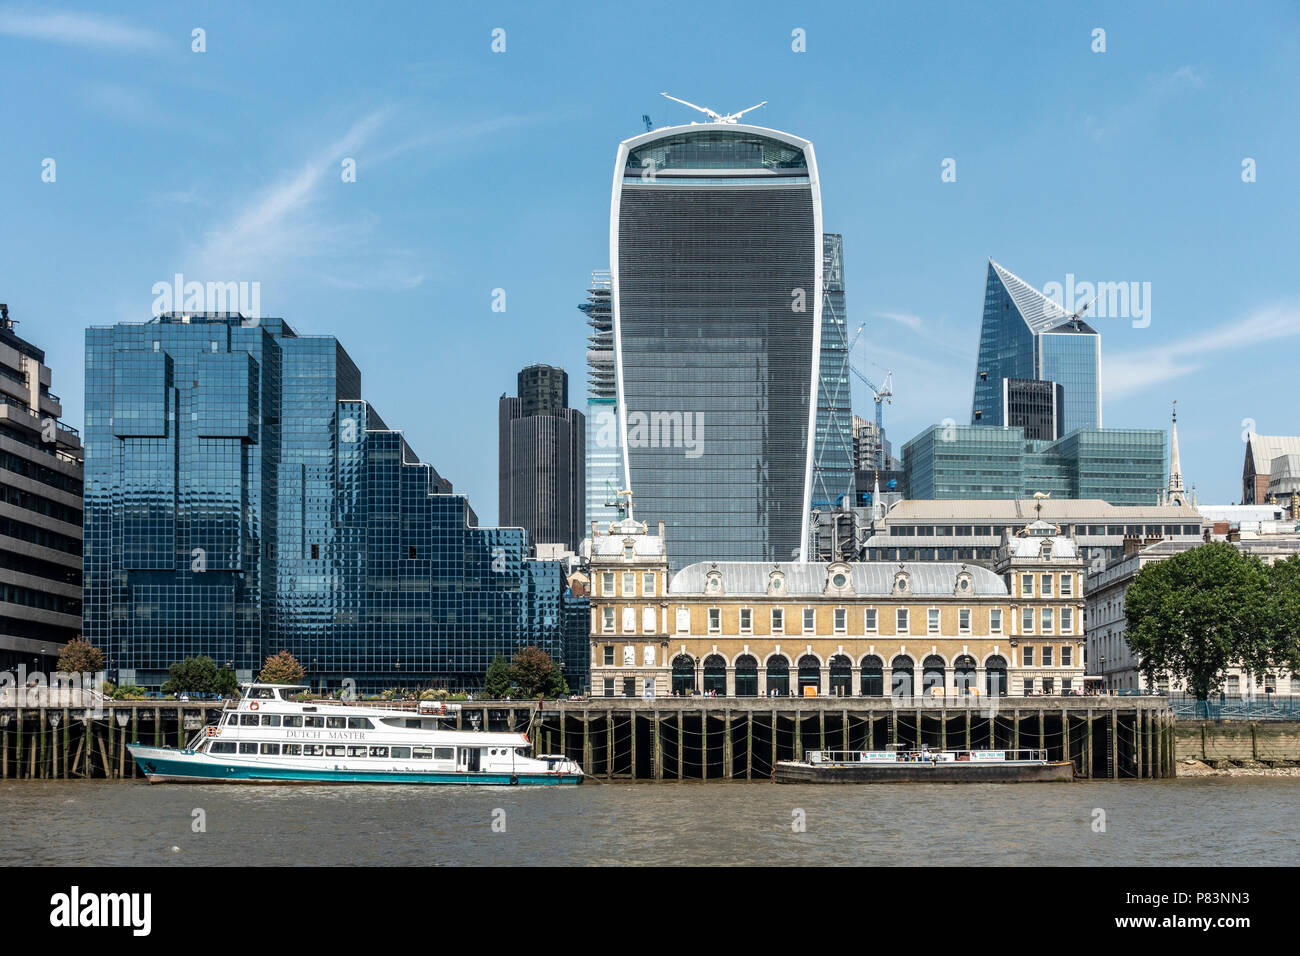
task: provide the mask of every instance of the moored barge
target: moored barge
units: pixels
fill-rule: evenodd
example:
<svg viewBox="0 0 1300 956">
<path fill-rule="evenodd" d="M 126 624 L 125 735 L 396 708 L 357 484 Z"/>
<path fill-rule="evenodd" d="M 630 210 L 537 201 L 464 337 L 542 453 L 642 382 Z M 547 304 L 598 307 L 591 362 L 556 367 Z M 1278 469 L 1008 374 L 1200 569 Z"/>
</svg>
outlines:
<svg viewBox="0 0 1300 956">
<path fill-rule="evenodd" d="M 1071 761 L 1050 761 L 1043 750 L 933 750 L 923 748 L 919 750 L 864 751 L 810 751 L 805 761 L 781 761 L 776 764 L 772 779 L 780 783 L 987 783 L 1068 782 L 1074 780 L 1074 767 Z"/>
</svg>

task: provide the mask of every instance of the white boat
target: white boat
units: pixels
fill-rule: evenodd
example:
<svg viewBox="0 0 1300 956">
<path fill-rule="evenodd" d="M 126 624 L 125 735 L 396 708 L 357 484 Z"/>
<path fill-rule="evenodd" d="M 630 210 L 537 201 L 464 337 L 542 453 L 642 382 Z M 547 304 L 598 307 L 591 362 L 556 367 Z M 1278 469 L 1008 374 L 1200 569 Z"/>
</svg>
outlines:
<svg viewBox="0 0 1300 956">
<path fill-rule="evenodd" d="M 559 755 L 529 756 L 529 739 L 522 733 L 454 730 L 442 725 L 459 713 L 458 705 L 421 701 L 416 711 L 296 699 L 310 690 L 303 685 L 244 684 L 244 695 L 234 707 L 223 711 L 218 723 L 200 730 L 184 749 L 128 744 L 129 751 L 151 783 L 352 783 L 549 785 L 582 783 L 583 771 L 575 761 Z"/>
</svg>

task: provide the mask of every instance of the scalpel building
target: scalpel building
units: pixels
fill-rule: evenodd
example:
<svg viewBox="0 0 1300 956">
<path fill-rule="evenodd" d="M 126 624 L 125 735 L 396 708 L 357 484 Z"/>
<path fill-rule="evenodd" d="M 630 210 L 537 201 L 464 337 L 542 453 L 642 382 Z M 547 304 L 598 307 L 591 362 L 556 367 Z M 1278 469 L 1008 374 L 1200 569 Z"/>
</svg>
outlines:
<svg viewBox="0 0 1300 956">
<path fill-rule="evenodd" d="M 814 476 L 823 298 L 823 232 L 817 167 L 811 142 L 786 133 L 739 123 L 729 116 L 718 122 L 660 129 L 623 141 L 617 155 L 611 210 L 611 295 L 620 432 L 625 476 L 637 510 L 664 520 L 674 541 L 673 568 L 701 561 L 786 561 L 801 556 L 807 538 Z"/>
</svg>

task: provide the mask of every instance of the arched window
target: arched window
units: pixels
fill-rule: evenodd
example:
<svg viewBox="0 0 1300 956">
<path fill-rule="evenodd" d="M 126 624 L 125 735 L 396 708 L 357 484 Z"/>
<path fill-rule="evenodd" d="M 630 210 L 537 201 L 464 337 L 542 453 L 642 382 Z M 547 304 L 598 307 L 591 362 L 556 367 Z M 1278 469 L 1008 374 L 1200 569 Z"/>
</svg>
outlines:
<svg viewBox="0 0 1300 956">
<path fill-rule="evenodd" d="M 831 696 L 848 696 L 852 693 L 851 684 L 851 675 L 852 661 L 845 655 L 834 655 L 830 661 L 829 684 L 829 692 Z"/>
<path fill-rule="evenodd" d="M 862 696 L 877 697 L 882 697 L 884 693 L 883 676 L 883 661 L 875 655 L 869 655 L 861 661 L 861 672 L 860 679 Z"/>
<path fill-rule="evenodd" d="M 976 663 L 973 657 L 967 654 L 962 654 L 954 662 L 954 684 L 959 694 L 970 694 L 976 687 L 976 676 L 975 671 Z"/>
<path fill-rule="evenodd" d="M 719 696 L 726 696 L 726 663 L 724 658 L 716 654 L 711 654 L 703 660 L 703 689 L 705 693 L 714 693 Z"/>
<path fill-rule="evenodd" d="M 891 666 L 892 670 L 891 695 L 895 697 L 910 697 L 914 695 L 914 664 L 911 658 L 904 655 L 899 655 L 893 659 Z"/>
<path fill-rule="evenodd" d="M 989 657 L 986 663 L 986 695 L 1002 697 L 1007 695 L 1007 661 L 999 655 Z"/>
<path fill-rule="evenodd" d="M 821 669 L 819 660 L 813 655 L 809 654 L 801 657 L 798 664 L 798 693 L 802 696 L 805 687 L 814 687 L 817 693 L 821 693 Z"/>
<path fill-rule="evenodd" d="M 686 654 L 678 654 L 672 662 L 672 691 L 674 695 L 688 696 L 696 690 L 695 679 L 695 663 L 693 658 Z"/>
<path fill-rule="evenodd" d="M 923 661 L 923 671 L 922 684 L 923 694 L 928 696 L 933 688 L 939 688 L 941 692 L 945 686 L 945 663 L 942 658 L 936 655 L 930 655 Z"/>
<path fill-rule="evenodd" d="M 785 696 L 789 691 L 789 662 L 783 655 L 775 654 L 768 658 L 766 665 L 766 683 L 765 692 L 769 695 Z"/>
<path fill-rule="evenodd" d="M 757 660 L 752 655 L 744 654 L 737 658 L 735 665 L 735 694 L 739 697 L 753 697 L 758 696 L 759 690 L 758 685 Z"/>
</svg>

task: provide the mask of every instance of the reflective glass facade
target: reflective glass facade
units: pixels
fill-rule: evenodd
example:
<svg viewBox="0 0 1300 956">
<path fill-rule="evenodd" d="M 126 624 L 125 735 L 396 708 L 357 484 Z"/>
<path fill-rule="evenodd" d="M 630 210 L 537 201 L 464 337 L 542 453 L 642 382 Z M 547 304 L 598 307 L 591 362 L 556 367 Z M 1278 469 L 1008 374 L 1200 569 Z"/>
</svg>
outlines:
<svg viewBox="0 0 1300 956">
<path fill-rule="evenodd" d="M 855 499 L 855 465 L 843 262 L 842 235 L 826 234 L 823 238 L 823 302 L 820 343 L 820 378 L 813 474 L 812 505 L 813 509 L 833 507 L 843 498 L 846 505 L 851 507 Z"/>
<path fill-rule="evenodd" d="M 816 410 L 814 357 L 822 305 L 817 292 L 823 254 L 818 193 L 810 143 L 754 127 L 702 125 L 649 133 L 622 144 L 616 178 L 611 238 L 615 332 L 627 478 L 638 517 L 666 522 L 674 568 L 702 560 L 788 560 L 803 544 L 812 485 L 809 441 Z"/>
<path fill-rule="evenodd" d="M 268 655 L 287 648 L 303 664 L 312 683 L 333 687 L 350 678 L 360 690 L 437 683 L 477 687 L 492 657 L 535 642 L 562 663 L 577 613 L 586 627 L 585 603 L 568 596 L 560 563 L 527 560 L 528 542 L 521 529 L 478 528 L 468 503 L 360 398 L 360 373 L 335 338 L 298 336 L 281 320 L 208 315 L 91 329 L 87 333 L 87 461 L 85 634 L 104 650 L 123 679 L 156 687 L 171 663 L 198 653 L 251 675 Z"/>
<path fill-rule="evenodd" d="M 1003 403 L 1003 379 L 1029 379 L 1054 382 L 1064 387 L 1064 407 L 1061 424 L 1062 433 L 1101 427 L 1100 372 L 1100 335 L 1084 321 L 1070 318 L 1058 304 L 995 262 L 989 261 L 971 418 L 971 425 L 1006 425 Z"/>
<path fill-rule="evenodd" d="M 1066 499 L 1100 499 L 1115 505 L 1158 505 L 1164 485 L 1167 465 L 1165 432 L 1157 429 L 1080 429 L 1056 441 L 1026 440 L 1023 429 L 1015 427 L 997 428 L 932 426 L 904 445 L 904 481 L 907 499 L 996 499 L 1029 498 L 1039 492 Z"/>
</svg>

